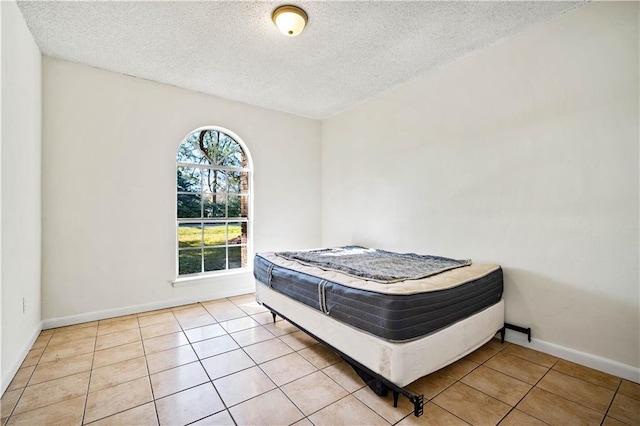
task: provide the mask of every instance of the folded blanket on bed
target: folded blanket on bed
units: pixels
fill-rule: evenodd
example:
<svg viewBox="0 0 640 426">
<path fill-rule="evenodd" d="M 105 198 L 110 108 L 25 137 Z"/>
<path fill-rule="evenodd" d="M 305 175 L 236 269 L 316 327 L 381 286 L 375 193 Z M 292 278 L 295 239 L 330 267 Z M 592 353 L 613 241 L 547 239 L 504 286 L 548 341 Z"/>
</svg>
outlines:
<svg viewBox="0 0 640 426">
<path fill-rule="evenodd" d="M 335 270 L 353 276 L 383 283 L 392 283 L 407 280 L 420 279 L 452 269 L 470 265 L 472 260 L 460 260 L 428 255 L 419 255 L 412 253 L 398 253 L 356 246 L 343 247 L 302 251 L 276 252 L 275 255 L 311 266 L 315 266 L 327 270 Z"/>
</svg>

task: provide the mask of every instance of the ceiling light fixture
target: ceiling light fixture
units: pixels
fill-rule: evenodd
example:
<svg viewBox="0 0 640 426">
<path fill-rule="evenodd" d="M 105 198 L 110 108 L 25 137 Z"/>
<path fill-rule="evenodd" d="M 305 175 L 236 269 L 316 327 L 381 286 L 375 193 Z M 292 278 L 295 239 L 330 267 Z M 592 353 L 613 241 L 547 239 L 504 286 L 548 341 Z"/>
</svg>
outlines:
<svg viewBox="0 0 640 426">
<path fill-rule="evenodd" d="M 283 34 L 291 37 L 296 36 L 302 32 L 307 22 L 308 17 L 304 10 L 298 7 L 290 5 L 284 5 L 275 9 L 272 15 L 272 20 Z"/>
</svg>

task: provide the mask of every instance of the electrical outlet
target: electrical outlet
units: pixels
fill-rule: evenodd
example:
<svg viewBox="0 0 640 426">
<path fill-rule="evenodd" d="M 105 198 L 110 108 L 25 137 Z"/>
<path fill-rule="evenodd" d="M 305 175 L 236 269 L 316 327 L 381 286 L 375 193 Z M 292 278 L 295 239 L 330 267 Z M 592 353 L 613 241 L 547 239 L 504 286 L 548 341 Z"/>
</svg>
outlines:
<svg viewBox="0 0 640 426">
<path fill-rule="evenodd" d="M 27 302 L 25 297 L 23 297 L 23 313 L 26 313 L 27 306 Z"/>
</svg>

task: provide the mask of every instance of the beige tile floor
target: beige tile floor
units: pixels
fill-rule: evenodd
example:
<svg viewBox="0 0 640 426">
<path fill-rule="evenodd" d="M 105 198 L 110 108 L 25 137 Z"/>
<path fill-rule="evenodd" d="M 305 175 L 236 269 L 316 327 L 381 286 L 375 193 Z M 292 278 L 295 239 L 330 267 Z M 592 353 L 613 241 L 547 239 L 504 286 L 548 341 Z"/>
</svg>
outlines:
<svg viewBox="0 0 640 426">
<path fill-rule="evenodd" d="M 544 425 L 640 425 L 640 385 L 523 347 L 494 340 L 457 362 L 409 385 L 410 390 L 425 395 L 424 416 L 413 417 L 411 404 L 401 396 L 398 408 L 393 408 L 390 396 L 382 399 L 371 392 L 338 356 L 285 321 L 280 320 L 273 324 L 270 313 L 254 302 L 253 295 L 246 295 L 43 331 L 1 400 L 2 425 L 76 424 L 109 425 L 231 425 L 236 424 L 359 425 L 427 425 Z"/>
</svg>

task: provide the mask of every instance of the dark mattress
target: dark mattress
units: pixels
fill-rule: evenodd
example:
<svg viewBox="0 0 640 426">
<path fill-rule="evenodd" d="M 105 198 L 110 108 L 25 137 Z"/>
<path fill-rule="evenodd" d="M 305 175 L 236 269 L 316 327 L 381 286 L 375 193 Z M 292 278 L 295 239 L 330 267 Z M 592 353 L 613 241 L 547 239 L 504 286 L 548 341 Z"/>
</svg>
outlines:
<svg viewBox="0 0 640 426">
<path fill-rule="evenodd" d="M 334 319 L 389 341 L 404 341 L 418 338 L 439 330 L 468 317 L 500 301 L 503 293 L 503 276 L 501 267 L 485 276 L 450 288 L 406 295 L 386 294 L 353 288 L 314 276 L 277 265 L 256 254 L 254 261 L 254 277 L 261 283 L 286 296 L 325 313 Z"/>
</svg>

